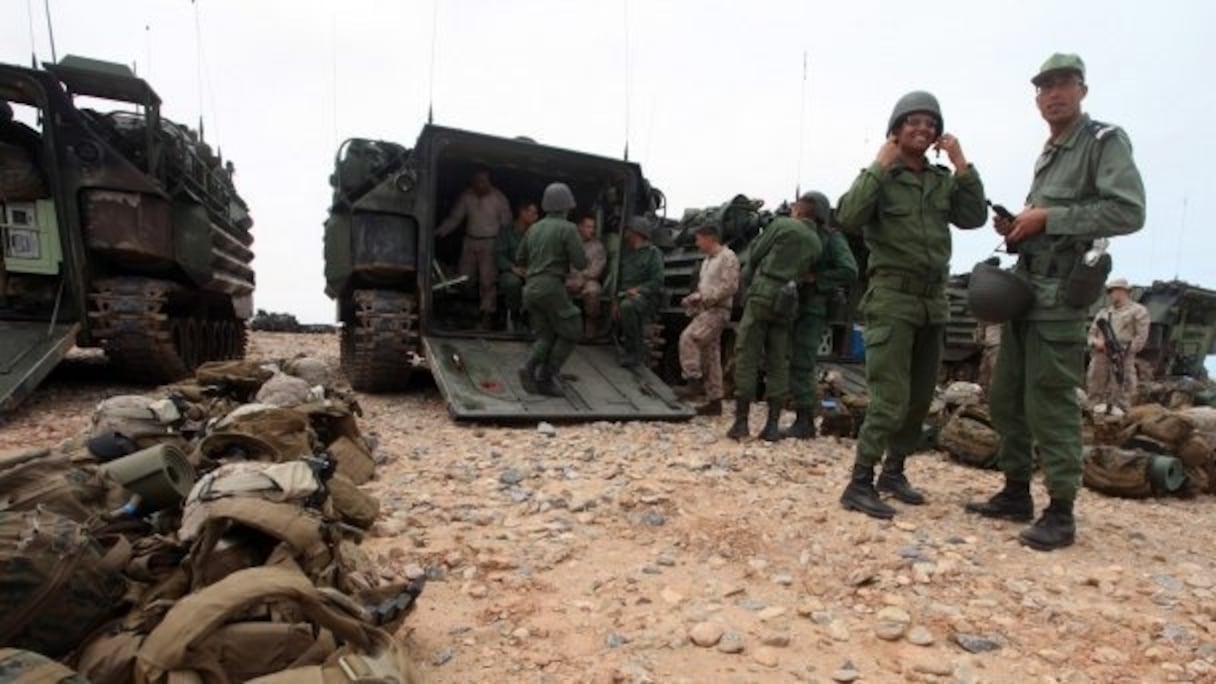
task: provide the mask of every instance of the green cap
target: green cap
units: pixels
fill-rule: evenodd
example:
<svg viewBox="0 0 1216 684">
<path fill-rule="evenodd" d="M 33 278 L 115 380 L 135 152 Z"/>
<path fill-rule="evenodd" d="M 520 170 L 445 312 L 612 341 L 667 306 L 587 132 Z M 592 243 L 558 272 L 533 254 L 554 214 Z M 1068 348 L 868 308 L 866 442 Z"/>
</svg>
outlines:
<svg viewBox="0 0 1216 684">
<path fill-rule="evenodd" d="M 1079 55 L 1068 53 L 1054 53 L 1042 65 L 1037 75 L 1032 78 L 1032 83 L 1037 86 L 1041 84 L 1042 80 L 1050 73 L 1061 71 L 1071 71 L 1077 73 L 1083 80 L 1085 76 L 1085 64 Z"/>
</svg>

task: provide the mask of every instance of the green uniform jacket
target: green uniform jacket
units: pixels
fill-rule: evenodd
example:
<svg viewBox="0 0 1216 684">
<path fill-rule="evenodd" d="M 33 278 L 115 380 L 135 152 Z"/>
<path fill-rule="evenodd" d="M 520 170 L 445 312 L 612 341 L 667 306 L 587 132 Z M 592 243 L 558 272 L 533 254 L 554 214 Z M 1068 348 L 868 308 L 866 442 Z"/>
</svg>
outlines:
<svg viewBox="0 0 1216 684">
<path fill-rule="evenodd" d="M 778 217 L 767 226 L 751 245 L 744 281 L 748 283 L 746 294 L 747 299 L 755 297 L 765 300 L 771 305 L 781 287 L 790 280 L 800 281 L 823 252 L 823 245 L 815 230 L 807 222 L 789 217 Z"/>
<path fill-rule="evenodd" d="M 857 263 L 846 238 L 839 230 L 819 227 L 817 232 L 823 246 L 822 253 L 813 266 L 814 282 L 806 284 L 800 288 L 800 313 L 807 315 L 825 316 L 827 312 L 827 297 L 838 289 L 847 288 L 857 280 L 859 274 Z"/>
<path fill-rule="evenodd" d="M 1036 301 L 1026 318 L 1032 320 L 1083 320 L 1088 310 L 1071 308 L 1058 300 L 1060 286 L 1079 256 L 1088 250 L 1095 239 L 1130 234 L 1141 229 L 1145 221 L 1145 194 L 1142 180 L 1133 160 L 1131 143 L 1121 128 L 1090 120 L 1089 115 L 1083 115 L 1057 142 L 1048 141 L 1035 166 L 1035 175 L 1026 201 L 1028 205 L 1049 209 L 1046 231 L 1017 245 L 1019 257 L 1018 269 L 1029 275 L 1036 289 Z"/>
<path fill-rule="evenodd" d="M 502 227 L 496 239 L 494 255 L 496 267 L 500 273 L 510 271 L 515 265 L 515 260 L 523 236 L 514 224 Z"/>
<path fill-rule="evenodd" d="M 915 323 L 943 324 L 948 318 L 948 305 L 944 286 L 948 277 L 952 246 L 949 223 L 968 229 L 983 226 L 987 219 L 984 190 L 978 171 L 971 165 L 960 176 L 941 166 L 927 165 L 919 175 L 898 161 L 887 171 L 876 162 L 865 168 L 838 203 L 836 218 L 845 232 L 863 235 L 870 252 L 867 269 L 871 293 L 876 285 L 888 291 L 866 314 L 888 315 Z"/>
<path fill-rule="evenodd" d="M 567 220 L 554 216 L 549 216 L 539 221 L 531 227 L 520 242 L 516 255 L 516 262 L 527 269 L 527 278 L 531 280 L 539 276 L 551 276 L 563 281 L 571 268 L 580 269 L 586 267 L 586 257 L 576 226 Z"/>
<path fill-rule="evenodd" d="M 654 245 L 648 244 L 636 250 L 627 249 L 622 252 L 619 273 L 617 298 L 623 297 L 626 290 L 636 287 L 639 289 L 641 297 L 651 304 L 658 304 L 663 284 L 663 261 L 661 251 Z"/>
</svg>

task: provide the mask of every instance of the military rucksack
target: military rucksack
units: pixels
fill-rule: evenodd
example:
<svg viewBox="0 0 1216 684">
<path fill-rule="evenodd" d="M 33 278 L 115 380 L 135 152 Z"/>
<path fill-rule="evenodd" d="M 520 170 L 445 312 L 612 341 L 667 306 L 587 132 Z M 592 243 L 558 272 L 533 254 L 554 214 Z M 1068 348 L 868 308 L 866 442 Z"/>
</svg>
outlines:
<svg viewBox="0 0 1216 684">
<path fill-rule="evenodd" d="M 1145 498 L 1154 495 L 1153 487 L 1149 474 L 1152 455 L 1140 450 L 1129 450 L 1103 446 L 1086 447 L 1083 458 L 1083 484 L 1089 488 L 1109 496 L 1128 498 Z"/>
<path fill-rule="evenodd" d="M 126 562 L 125 549 L 119 545 L 108 554 L 82 525 L 55 513 L 39 508 L 22 512 L 0 512 L 0 644 L 33 651 L 54 658 L 60 658 L 76 647 L 87 634 L 121 611 L 127 586 L 119 570 Z"/>
<path fill-rule="evenodd" d="M 85 462 L 76 462 L 66 452 L 32 448 L 0 452 L 0 512 L 28 511 L 39 507 L 83 524 L 101 513 L 112 510 L 121 504 L 125 498 L 121 486 L 99 472 L 97 468 Z"/>
<path fill-rule="evenodd" d="M 18 682 L 22 684 L 91 684 L 88 680 L 62 664 L 34 652 L 10 648 L 0 648 L 0 682 Z"/>
<path fill-rule="evenodd" d="M 980 468 L 995 468 L 1000 441 L 999 435 L 993 427 L 987 411 L 982 405 L 970 404 L 963 407 L 948 419 L 939 432 L 937 439 L 938 447 L 945 451 L 961 462 Z"/>
</svg>

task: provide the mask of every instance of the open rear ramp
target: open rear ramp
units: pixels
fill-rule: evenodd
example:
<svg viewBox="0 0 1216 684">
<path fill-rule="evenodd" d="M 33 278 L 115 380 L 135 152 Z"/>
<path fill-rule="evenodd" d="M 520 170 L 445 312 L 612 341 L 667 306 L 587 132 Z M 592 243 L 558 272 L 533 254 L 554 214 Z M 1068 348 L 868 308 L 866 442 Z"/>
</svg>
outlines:
<svg viewBox="0 0 1216 684">
<path fill-rule="evenodd" d="M 0 413 L 9 412 L 28 396 L 46 377 L 73 346 L 78 328 L 77 323 L 61 323 L 52 325 L 44 321 L 0 321 Z"/>
<path fill-rule="evenodd" d="M 527 394 L 520 384 L 517 370 L 525 361 L 528 346 L 526 342 L 463 338 L 437 338 L 427 336 L 424 340 L 433 375 L 448 404 L 450 413 L 458 420 L 516 421 L 555 420 L 559 421 L 622 420 L 686 420 L 696 414 L 693 408 L 679 401 L 671 390 L 649 369 L 626 369 L 619 366 L 612 346 L 579 345 L 563 369 L 561 383 L 567 395 L 563 398 Z"/>
</svg>

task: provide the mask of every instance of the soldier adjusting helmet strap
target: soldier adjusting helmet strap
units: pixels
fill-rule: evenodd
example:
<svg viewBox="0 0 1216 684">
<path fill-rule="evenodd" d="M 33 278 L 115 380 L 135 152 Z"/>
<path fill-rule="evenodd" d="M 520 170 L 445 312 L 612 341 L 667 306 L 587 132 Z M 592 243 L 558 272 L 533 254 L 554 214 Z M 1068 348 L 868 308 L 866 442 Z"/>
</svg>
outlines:
<svg viewBox="0 0 1216 684">
<path fill-rule="evenodd" d="M 913 91 L 906 94 L 899 99 L 893 109 L 888 125 L 887 133 L 891 135 L 903 122 L 904 118 L 913 113 L 922 112 L 932 115 L 937 121 L 937 132 L 939 136 L 944 131 L 944 120 L 939 103 L 936 97 L 927 91 Z"/>
</svg>

